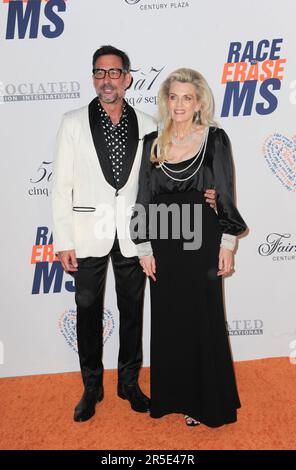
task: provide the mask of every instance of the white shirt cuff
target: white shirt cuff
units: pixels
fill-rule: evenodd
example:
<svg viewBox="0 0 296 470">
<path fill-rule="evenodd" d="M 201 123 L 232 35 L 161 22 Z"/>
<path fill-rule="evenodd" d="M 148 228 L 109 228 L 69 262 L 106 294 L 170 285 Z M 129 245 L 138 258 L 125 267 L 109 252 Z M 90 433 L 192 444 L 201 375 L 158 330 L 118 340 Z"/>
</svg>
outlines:
<svg viewBox="0 0 296 470">
<path fill-rule="evenodd" d="M 237 237 L 234 235 L 223 233 L 222 235 L 221 242 L 220 246 L 228 249 L 232 251 L 234 250 L 236 245 L 236 241 Z"/>
<path fill-rule="evenodd" d="M 153 252 L 152 247 L 150 242 L 144 242 L 136 245 L 137 249 L 138 257 L 140 258 L 144 256 L 149 256 L 153 255 Z"/>
</svg>

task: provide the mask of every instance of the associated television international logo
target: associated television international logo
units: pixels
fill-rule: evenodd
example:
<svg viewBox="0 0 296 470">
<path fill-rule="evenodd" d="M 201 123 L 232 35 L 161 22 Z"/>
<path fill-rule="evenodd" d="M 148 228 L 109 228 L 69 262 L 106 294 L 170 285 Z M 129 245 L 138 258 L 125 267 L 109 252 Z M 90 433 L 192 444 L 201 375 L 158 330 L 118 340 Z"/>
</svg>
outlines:
<svg viewBox="0 0 296 470">
<path fill-rule="evenodd" d="M 270 114 L 275 111 L 278 105 L 277 93 L 281 88 L 282 81 L 284 77 L 284 67 L 286 63 L 286 59 L 281 57 L 282 38 L 269 40 L 264 39 L 255 44 L 254 41 L 247 41 L 245 45 L 239 42 L 231 42 L 226 63 L 224 64 L 221 83 L 226 85 L 224 99 L 221 113 L 221 117 L 238 116 L 242 111 L 242 115 L 247 116 L 251 115 L 253 111 L 260 115 L 265 115 Z"/>
<path fill-rule="evenodd" d="M 263 145 L 263 151 L 264 157 L 271 171 L 284 188 L 285 188 L 289 191 L 296 192 L 296 134 L 291 139 L 279 133 L 274 133 L 266 139 Z"/>
<path fill-rule="evenodd" d="M 234 320 L 226 323 L 227 330 L 229 336 L 244 336 L 263 335 L 264 331 L 264 327 L 262 319 L 245 319 L 243 320 Z"/>
<path fill-rule="evenodd" d="M 30 82 L 14 83 L 1 83 L 0 94 L 0 103 L 12 103 L 22 101 L 22 102 L 63 100 L 72 99 L 80 99 L 80 83 L 76 81 L 72 81 L 68 82 L 64 81 L 50 81 L 52 82 L 34 83 Z"/>
<path fill-rule="evenodd" d="M 66 0 L 2 0 L 2 3 L 8 7 L 7 14 L 5 39 L 23 39 L 25 38 L 36 39 L 38 35 L 49 39 L 53 39 L 61 36 L 64 31 L 64 22 L 63 17 L 66 10 Z"/>
<path fill-rule="evenodd" d="M 64 276 L 68 276 L 64 271 L 60 262 L 54 252 L 53 243 L 53 237 L 47 226 L 40 226 L 42 227 L 37 227 L 35 243 L 32 248 L 31 263 L 35 268 L 32 290 L 32 294 L 49 293 L 60 293 L 63 287 L 67 292 L 75 292 L 74 280 L 66 280 L 64 283 Z"/>
<path fill-rule="evenodd" d="M 78 350 L 77 344 L 76 325 L 76 315 L 77 317 L 76 309 L 71 309 L 64 311 L 59 320 L 59 328 L 68 346 L 72 348 L 77 354 Z M 103 315 L 103 343 L 105 344 L 108 339 L 112 336 L 115 326 L 114 317 L 112 313 L 109 309 L 105 309 Z"/>
</svg>

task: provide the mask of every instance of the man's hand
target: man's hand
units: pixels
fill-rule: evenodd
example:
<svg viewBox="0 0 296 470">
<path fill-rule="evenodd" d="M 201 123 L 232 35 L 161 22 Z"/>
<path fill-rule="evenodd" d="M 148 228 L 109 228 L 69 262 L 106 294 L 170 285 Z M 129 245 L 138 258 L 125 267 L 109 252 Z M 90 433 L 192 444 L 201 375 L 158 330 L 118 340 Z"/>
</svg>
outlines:
<svg viewBox="0 0 296 470">
<path fill-rule="evenodd" d="M 210 204 L 210 207 L 216 210 L 216 191 L 213 189 L 206 189 L 206 191 L 204 195 L 206 199 L 206 202 Z"/>
<path fill-rule="evenodd" d="M 142 266 L 143 270 L 147 276 L 152 278 L 155 282 L 156 280 L 155 274 L 156 272 L 156 266 L 155 259 L 153 255 L 149 256 L 144 256 L 140 258 L 140 265 Z"/>
<path fill-rule="evenodd" d="M 66 251 L 62 251 L 58 252 L 58 257 L 62 265 L 63 269 L 67 272 L 73 272 L 78 271 L 78 264 L 77 262 L 75 250 L 64 250 Z"/>
<path fill-rule="evenodd" d="M 219 270 L 217 274 L 218 276 L 225 275 L 229 274 L 233 269 L 234 258 L 233 253 L 232 251 L 224 247 L 220 247 L 219 258 Z"/>
</svg>

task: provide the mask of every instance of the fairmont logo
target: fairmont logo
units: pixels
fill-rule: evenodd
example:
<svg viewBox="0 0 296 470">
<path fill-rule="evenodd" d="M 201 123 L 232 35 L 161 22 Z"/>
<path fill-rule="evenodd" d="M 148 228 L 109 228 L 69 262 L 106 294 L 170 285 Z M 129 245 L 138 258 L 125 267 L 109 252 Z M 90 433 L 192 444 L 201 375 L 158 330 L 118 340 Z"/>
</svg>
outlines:
<svg viewBox="0 0 296 470">
<path fill-rule="evenodd" d="M 139 10 L 143 11 L 160 10 L 177 9 L 182 8 L 186 8 L 190 7 L 190 1 L 160 2 L 154 2 L 142 0 L 125 0 L 125 2 L 129 5 L 134 5 L 139 4 Z"/>
<path fill-rule="evenodd" d="M 23 101 L 57 100 L 74 99 L 80 99 L 80 83 L 76 81 L 69 81 L 71 82 L 62 81 L 58 82 L 36 83 L 13 83 L 1 84 L 0 91 L 0 103 L 9 103 Z"/>
<path fill-rule="evenodd" d="M 271 257 L 273 261 L 294 261 L 296 258 L 296 244 L 289 241 L 291 238 L 291 233 L 285 233 L 283 234 L 274 232 L 268 235 L 265 242 L 259 245 L 258 251 L 261 256 L 267 257 Z"/>
</svg>

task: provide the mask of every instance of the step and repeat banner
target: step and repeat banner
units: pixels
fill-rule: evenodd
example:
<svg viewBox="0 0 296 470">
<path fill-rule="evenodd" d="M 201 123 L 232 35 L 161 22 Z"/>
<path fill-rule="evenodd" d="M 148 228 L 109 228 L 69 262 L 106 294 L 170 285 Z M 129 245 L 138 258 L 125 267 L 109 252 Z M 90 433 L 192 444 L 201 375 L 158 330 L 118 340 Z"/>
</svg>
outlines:
<svg viewBox="0 0 296 470">
<path fill-rule="evenodd" d="M 234 359 L 244 360 L 288 355 L 294 362 L 296 346 L 295 293 L 296 241 L 296 86 L 295 23 L 296 5 L 294 0 L 268 0 L 241 2 L 234 0 L 203 2 L 199 0 L 178 1 L 150 0 L 38 0 L 18 1 L 0 0 L 0 25 L 1 71 L 0 75 L 1 157 L 1 261 L 0 376 L 9 376 L 59 372 L 79 370 L 76 337 L 76 312 L 72 277 L 64 273 L 52 250 L 51 190 L 55 137 L 63 113 L 87 104 L 95 95 L 92 83 L 92 54 L 102 44 L 111 44 L 126 51 L 131 58 L 134 81 L 127 95 L 128 103 L 154 116 L 157 112 L 157 94 L 160 84 L 170 72 L 181 66 L 195 68 L 207 78 L 215 97 L 217 122 L 228 132 L 232 142 L 236 172 L 236 191 L 238 207 L 249 227 L 249 233 L 240 239 L 235 265 L 235 273 L 225 281 L 227 323 Z M 115 368 L 117 364 L 118 342 L 118 317 L 112 268 L 110 266 L 107 282 L 104 321 L 104 360 L 106 368 Z M 150 328 L 149 291 L 147 287 L 144 317 L 144 365 L 149 365 L 149 340 Z M 180 321 L 185 321 L 184 312 L 180 312 Z"/>
</svg>

